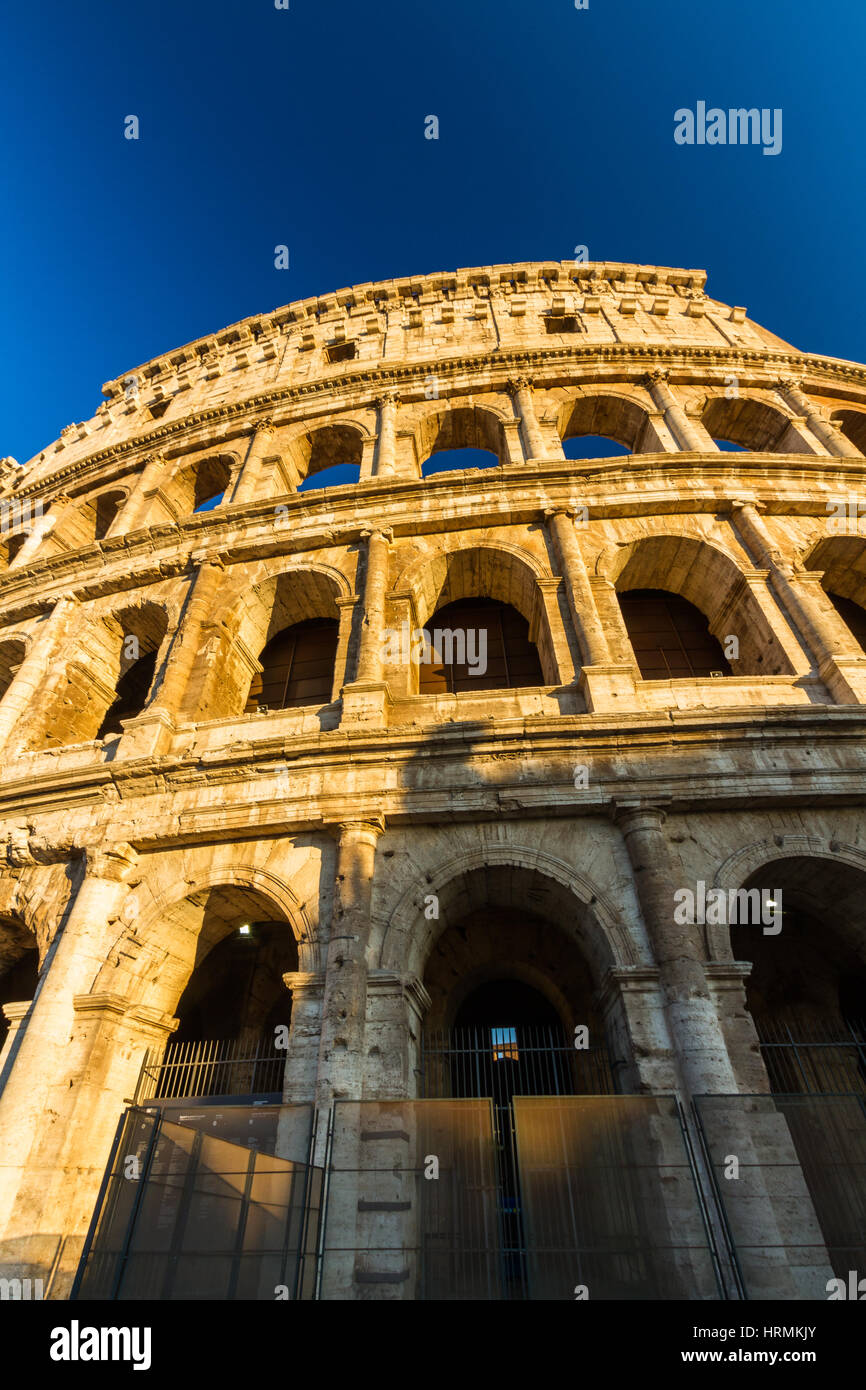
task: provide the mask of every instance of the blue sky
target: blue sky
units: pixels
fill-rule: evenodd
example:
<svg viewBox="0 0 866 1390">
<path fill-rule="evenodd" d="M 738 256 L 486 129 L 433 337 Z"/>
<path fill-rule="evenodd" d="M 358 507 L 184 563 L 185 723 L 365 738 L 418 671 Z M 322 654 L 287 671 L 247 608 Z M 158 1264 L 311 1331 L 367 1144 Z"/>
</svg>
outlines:
<svg viewBox="0 0 866 1390">
<path fill-rule="evenodd" d="M 864 360 L 864 149 L 861 111 L 866 7 L 847 0 L 594 0 L 581 12 L 569 0 L 437 0 L 436 5 L 395 0 L 291 0 L 288 12 L 265 0 L 157 0 L 145 7 L 90 0 L 83 6 L 44 0 L 38 6 L 8 5 L 0 25 L 4 66 L 0 168 L 4 366 L 0 378 L 0 452 L 25 460 L 100 404 L 100 384 L 149 358 L 253 313 L 355 283 L 479 264 L 568 257 L 583 243 L 594 258 L 705 268 L 711 295 L 747 307 L 751 316 L 805 350 Z M 775 158 L 754 147 L 677 146 L 673 112 L 698 102 L 783 109 L 783 147 Z M 139 116 L 140 140 L 124 140 L 124 116 Z M 274 269 L 275 245 L 290 247 L 290 270 Z M 439 141 L 424 139 L 424 117 L 439 116 Z"/>
</svg>

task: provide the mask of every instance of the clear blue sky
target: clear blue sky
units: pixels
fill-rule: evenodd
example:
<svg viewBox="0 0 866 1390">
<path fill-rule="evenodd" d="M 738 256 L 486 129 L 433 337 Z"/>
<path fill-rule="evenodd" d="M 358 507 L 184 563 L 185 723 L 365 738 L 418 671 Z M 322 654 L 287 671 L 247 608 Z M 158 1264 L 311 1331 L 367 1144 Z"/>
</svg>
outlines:
<svg viewBox="0 0 866 1390">
<path fill-rule="evenodd" d="M 256 312 L 358 282 L 471 265 L 571 256 L 584 243 L 591 257 L 706 268 L 709 293 L 735 304 L 801 348 L 861 360 L 866 356 L 863 236 L 866 5 L 855 0 L 596 0 L 583 12 L 570 0 L 293 0 L 285 12 L 268 0 L 154 0 L 149 5 L 44 0 L 5 6 L 0 161 L 3 369 L 0 375 L 0 452 L 24 460 L 99 405 L 101 383 L 151 357 Z M 753 147 L 676 146 L 673 111 L 701 100 L 713 105 L 783 108 L 783 152 L 774 158 Z M 274 269 L 274 246 L 290 246 L 290 270 Z M 139 116 L 140 140 L 124 140 L 124 116 Z M 440 139 L 424 140 L 424 117 L 439 116 Z"/>
</svg>

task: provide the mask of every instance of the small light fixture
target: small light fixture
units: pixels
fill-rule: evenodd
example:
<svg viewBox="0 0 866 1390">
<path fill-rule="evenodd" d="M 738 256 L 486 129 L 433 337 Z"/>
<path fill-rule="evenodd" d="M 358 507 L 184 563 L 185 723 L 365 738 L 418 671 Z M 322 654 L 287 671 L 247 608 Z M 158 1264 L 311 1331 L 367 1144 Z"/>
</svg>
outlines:
<svg viewBox="0 0 866 1390">
<path fill-rule="evenodd" d="M 249 924 L 242 924 L 239 929 L 239 934 L 247 936 L 250 934 L 250 928 Z"/>
</svg>

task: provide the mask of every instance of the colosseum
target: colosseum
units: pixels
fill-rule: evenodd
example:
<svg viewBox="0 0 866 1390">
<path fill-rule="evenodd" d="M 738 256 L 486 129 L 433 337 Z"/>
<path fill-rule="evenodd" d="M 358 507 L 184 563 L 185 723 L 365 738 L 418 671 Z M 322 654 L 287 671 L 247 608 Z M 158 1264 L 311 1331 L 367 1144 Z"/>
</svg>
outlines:
<svg viewBox="0 0 866 1390">
<path fill-rule="evenodd" d="M 0 1273 L 54 1299 L 826 1299 L 866 1262 L 866 836 L 862 819 L 866 666 L 866 367 L 801 352 L 707 293 L 704 272 L 607 262 L 499 265 L 353 287 L 254 317 L 153 360 L 104 385 L 99 409 L 24 465 L 1 462 L 0 737 L 2 741 Z"/>
</svg>

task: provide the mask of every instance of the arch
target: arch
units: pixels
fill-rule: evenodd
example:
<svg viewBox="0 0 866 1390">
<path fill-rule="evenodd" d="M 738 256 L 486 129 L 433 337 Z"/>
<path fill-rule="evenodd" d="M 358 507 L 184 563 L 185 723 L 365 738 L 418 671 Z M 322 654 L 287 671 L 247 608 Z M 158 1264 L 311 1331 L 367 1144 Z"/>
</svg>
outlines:
<svg viewBox="0 0 866 1390">
<path fill-rule="evenodd" d="M 497 542 L 462 549 L 455 545 L 422 557 L 401 574 L 395 585 L 395 592 L 410 594 L 419 627 L 424 627 L 437 610 L 452 602 L 472 598 L 494 599 L 516 610 L 528 623 L 529 637 L 538 649 L 545 684 L 556 685 L 565 678 L 559 670 L 539 579 L 551 578 L 550 572 L 535 557 L 518 547 Z"/>
<path fill-rule="evenodd" d="M 10 634 L 0 639 L 0 701 L 4 697 L 27 653 L 28 644 L 26 639 L 16 634 Z"/>
<path fill-rule="evenodd" d="M 641 963 L 635 939 L 607 896 L 589 876 L 569 862 L 528 845 L 485 843 L 449 860 L 406 889 L 387 917 L 372 915 L 370 961 L 387 970 L 423 977 L 426 962 L 438 936 L 471 905 L 478 902 L 485 870 L 510 870 L 522 878 L 521 895 L 531 895 L 533 913 L 572 922 L 571 932 L 580 945 L 597 988 L 610 968 Z M 424 911 L 426 895 L 435 893 L 439 907 L 439 919 L 427 920 Z M 477 874 L 474 888 L 469 887 L 470 878 Z"/>
<path fill-rule="evenodd" d="M 866 539 L 856 535 L 848 536 L 825 536 L 809 549 L 804 561 L 808 570 L 822 573 L 822 586 L 827 592 L 852 601 L 862 607 L 866 606 Z"/>
<path fill-rule="evenodd" d="M 737 561 L 717 544 L 699 536 L 662 532 L 641 537 L 625 545 L 607 547 L 596 560 L 596 572 L 614 584 L 618 594 L 633 590 L 663 590 L 682 596 L 707 618 L 710 633 L 724 646 L 729 635 L 738 638 L 740 656 L 730 662 L 733 675 L 759 675 L 794 674 L 790 663 Z"/>
<path fill-rule="evenodd" d="M 228 453 L 211 453 L 178 467 L 172 477 L 163 483 L 159 492 L 159 499 L 171 519 L 180 521 L 196 513 L 212 509 L 223 501 L 237 465 L 236 455 Z"/>
<path fill-rule="evenodd" d="M 729 442 L 751 452 L 776 452 L 813 454 L 817 452 L 798 431 L 791 417 L 779 408 L 763 400 L 745 395 L 730 399 L 722 395 L 712 395 L 707 397 L 701 417 L 703 425 L 714 439 Z"/>
<path fill-rule="evenodd" d="M 663 446 L 651 419 L 650 408 L 631 393 L 612 391 L 585 392 L 561 406 L 557 416 L 557 431 L 563 444 L 576 437 L 591 436 L 609 438 L 631 453 L 660 451 Z"/>
<path fill-rule="evenodd" d="M 214 627 L 220 631 L 214 659 L 208 662 L 197 683 L 194 676 L 188 695 L 189 707 L 200 720 L 240 715 L 247 705 L 255 677 L 261 674 L 260 655 L 276 635 L 304 622 L 315 620 L 340 621 L 342 611 L 337 601 L 352 596 L 349 582 L 340 571 L 325 565 L 306 565 L 299 563 L 273 571 L 244 593 L 227 601 L 226 606 L 214 615 Z M 331 698 L 342 681 L 336 660 Z"/>
<path fill-rule="evenodd" d="M 29 531 L 23 530 L 0 536 L 0 568 L 7 568 L 11 566 L 21 551 L 29 536 Z"/>
<path fill-rule="evenodd" d="M 287 456 L 294 474 L 296 487 L 320 474 L 337 467 L 343 466 L 360 469 L 365 441 L 370 433 L 355 421 L 343 421 L 318 425 L 296 434 L 287 441 Z"/>
<path fill-rule="evenodd" d="M 94 510 L 94 541 L 104 539 L 120 512 L 128 496 L 128 491 L 124 489 L 113 489 L 99 494 L 93 498 L 91 504 Z"/>
<path fill-rule="evenodd" d="M 480 451 L 493 455 L 497 464 L 504 464 L 507 460 L 503 413 L 491 406 L 459 405 L 445 405 L 430 410 L 419 419 L 414 429 L 414 440 L 417 458 L 423 474 L 426 465 L 437 453 L 446 451 L 450 454 L 458 450 Z M 467 466 L 476 467 L 480 465 L 477 461 Z"/>
<path fill-rule="evenodd" d="M 166 606 L 146 599 L 92 619 L 72 637 L 75 654 L 66 664 L 30 733 L 29 748 L 59 746 L 93 740 L 121 732 L 118 720 L 132 718 L 143 711 L 155 687 L 159 658 L 166 640 L 168 625 Z M 138 681 L 129 675 L 136 668 Z M 105 723 L 111 712 L 117 717 Z"/>
<path fill-rule="evenodd" d="M 833 418 L 838 427 L 861 454 L 866 454 L 866 408 L 846 408 L 846 409 L 834 411 Z"/>
<path fill-rule="evenodd" d="M 229 862 L 195 874 L 194 879 L 155 895 L 145 909 L 139 910 L 140 893 L 131 898 L 127 918 L 135 921 L 135 928 L 125 927 L 106 954 L 106 962 L 96 976 L 90 993 L 119 992 L 136 1004 L 144 1003 L 169 1015 L 176 1009 L 193 970 L 204 960 L 212 948 L 252 913 L 264 920 L 284 920 L 294 939 L 301 970 L 313 972 L 323 968 L 316 926 L 290 884 L 265 867 Z M 149 943 L 132 957 L 123 947 L 132 930 L 136 940 Z"/>
<path fill-rule="evenodd" d="M 28 926 L 21 915 L 3 911 L 0 915 L 0 1005 L 23 1002 L 32 1000 L 36 991 L 41 962 L 38 940 L 33 929 Z M 9 1028 L 8 1021 L 0 1010 L 0 1048 L 5 1043 Z"/>
<path fill-rule="evenodd" d="M 813 835 L 796 835 L 778 835 L 751 843 L 733 852 L 718 868 L 713 879 L 713 886 L 729 891 L 738 889 L 776 861 L 791 859 L 808 859 L 834 866 L 843 866 L 864 877 L 860 891 L 866 899 L 866 852 L 855 846 Z M 707 925 L 705 930 L 708 959 L 721 961 L 732 959 L 729 929 L 725 925 Z"/>
</svg>

